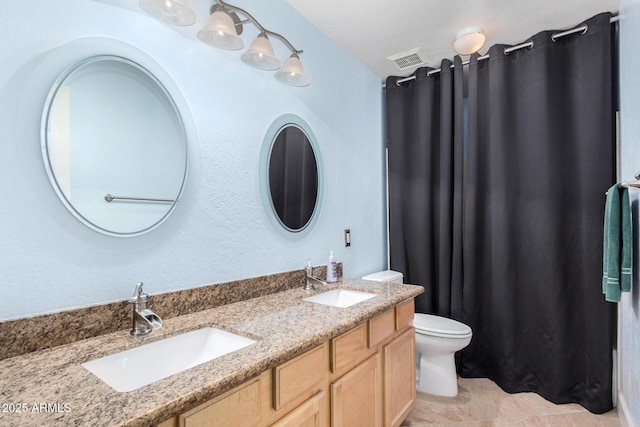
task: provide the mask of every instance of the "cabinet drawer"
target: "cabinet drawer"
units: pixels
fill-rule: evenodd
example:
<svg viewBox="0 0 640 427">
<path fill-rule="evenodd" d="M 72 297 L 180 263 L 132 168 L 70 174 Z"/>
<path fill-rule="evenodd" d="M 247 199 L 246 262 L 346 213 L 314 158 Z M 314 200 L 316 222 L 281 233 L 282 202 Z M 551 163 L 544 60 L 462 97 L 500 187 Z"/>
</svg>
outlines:
<svg viewBox="0 0 640 427">
<path fill-rule="evenodd" d="M 326 367 L 324 346 L 320 346 L 301 355 L 273 369 L 273 408 L 277 410 L 291 402 L 306 392 L 314 393 L 321 390 L 325 376 Z"/>
<path fill-rule="evenodd" d="M 169 419 L 162 422 L 156 425 L 158 426 L 155 427 L 177 427 L 177 418 L 175 417 L 170 419 Z"/>
<path fill-rule="evenodd" d="M 401 331 L 413 325 L 414 309 L 414 300 L 413 298 L 395 307 L 395 327 L 396 331 Z"/>
<path fill-rule="evenodd" d="M 200 406 L 184 414 L 180 415 L 178 424 L 182 427 L 203 427 L 207 426 L 224 427 L 256 426 L 260 420 L 260 383 L 259 379 L 255 379 L 214 399 L 210 402 Z"/>
<path fill-rule="evenodd" d="M 395 324 L 394 309 L 392 308 L 381 315 L 368 321 L 368 344 L 369 348 L 374 347 L 393 335 L 395 330 Z"/>
<path fill-rule="evenodd" d="M 326 395 L 325 391 L 321 391 L 308 400 L 276 423 L 271 426 L 274 427 L 325 427 L 327 424 L 326 417 L 327 412 L 326 403 Z"/>
<path fill-rule="evenodd" d="M 330 366 L 332 373 L 342 372 L 347 369 L 353 366 L 366 357 L 369 353 L 368 342 L 367 323 L 363 323 L 350 331 L 331 340 L 331 360 Z"/>
</svg>

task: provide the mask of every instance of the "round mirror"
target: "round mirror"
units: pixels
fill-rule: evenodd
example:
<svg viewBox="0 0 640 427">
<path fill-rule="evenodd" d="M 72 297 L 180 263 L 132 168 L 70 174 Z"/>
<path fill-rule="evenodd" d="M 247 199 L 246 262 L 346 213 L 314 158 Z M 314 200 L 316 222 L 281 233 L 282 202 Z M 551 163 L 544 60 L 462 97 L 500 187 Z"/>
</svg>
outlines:
<svg viewBox="0 0 640 427">
<path fill-rule="evenodd" d="M 125 58 L 114 56 L 96 56 L 75 64 L 63 73 L 52 88 L 46 102 L 42 122 L 42 145 L 44 162 L 50 179 L 60 199 L 79 220 L 95 230 L 112 236 L 135 236 L 149 231 L 161 224 L 175 208 L 184 187 L 187 165 L 186 134 L 182 118 L 171 96 L 160 82 L 145 68 Z"/>
<path fill-rule="evenodd" d="M 306 229 L 313 221 L 319 209 L 322 181 L 320 171 L 320 161 L 314 137 L 308 125 L 299 117 L 292 115 L 285 115 L 276 120 L 268 132 L 263 145 L 263 149 L 266 153 L 266 159 L 261 163 L 265 165 L 263 173 L 266 189 L 262 192 L 267 194 L 266 202 L 281 227 L 290 232 L 298 233 Z"/>
</svg>

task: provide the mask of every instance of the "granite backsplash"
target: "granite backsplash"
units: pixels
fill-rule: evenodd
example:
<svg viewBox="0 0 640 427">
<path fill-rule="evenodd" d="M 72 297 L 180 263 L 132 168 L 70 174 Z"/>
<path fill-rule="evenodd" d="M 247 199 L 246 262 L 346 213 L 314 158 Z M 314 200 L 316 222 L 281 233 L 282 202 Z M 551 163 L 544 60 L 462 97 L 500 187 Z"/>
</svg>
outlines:
<svg viewBox="0 0 640 427">
<path fill-rule="evenodd" d="M 0 322 L 0 360 L 66 344 L 93 337 L 131 328 L 131 304 L 127 301 L 121 301 L 31 317 Z M 149 296 L 149 307 L 163 319 L 171 318 L 303 286 L 305 279 L 305 270 L 295 270 L 287 272 L 268 275 Z M 326 266 L 318 266 L 313 269 L 315 276 L 326 277 Z M 342 264 L 338 262 L 338 277 L 342 277 Z"/>
</svg>

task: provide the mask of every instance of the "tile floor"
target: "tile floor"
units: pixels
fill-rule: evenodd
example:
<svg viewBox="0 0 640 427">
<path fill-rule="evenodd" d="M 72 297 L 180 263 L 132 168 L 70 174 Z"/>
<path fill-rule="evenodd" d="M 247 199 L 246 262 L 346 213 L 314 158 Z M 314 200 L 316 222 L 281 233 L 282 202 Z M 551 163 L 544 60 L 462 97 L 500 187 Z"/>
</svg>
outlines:
<svg viewBox="0 0 640 427">
<path fill-rule="evenodd" d="M 491 426 L 504 427 L 617 427 L 621 426 L 615 409 L 605 414 L 599 415 L 592 414 L 578 404 L 556 405 L 545 400 L 535 393 L 527 393 L 507 394 L 489 379 L 469 379 L 459 378 L 459 395 L 454 398 L 445 398 L 418 392 L 416 405 L 401 427 L 441 426 L 452 427 L 487 427 Z"/>
</svg>

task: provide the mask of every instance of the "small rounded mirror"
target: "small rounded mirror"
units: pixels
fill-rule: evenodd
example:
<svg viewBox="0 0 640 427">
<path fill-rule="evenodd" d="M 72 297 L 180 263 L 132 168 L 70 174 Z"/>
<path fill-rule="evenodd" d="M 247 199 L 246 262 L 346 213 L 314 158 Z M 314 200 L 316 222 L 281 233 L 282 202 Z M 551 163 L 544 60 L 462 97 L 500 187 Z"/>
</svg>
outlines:
<svg viewBox="0 0 640 427">
<path fill-rule="evenodd" d="M 163 85 L 147 70 L 135 62 L 116 56 L 96 56 L 82 61 L 68 68 L 55 83 L 47 99 L 42 120 L 42 147 L 45 166 L 53 186 L 65 206 L 81 221 L 96 231 L 113 236 L 135 236 L 149 231 L 162 223 L 175 208 L 184 187 L 187 166 L 186 133 L 181 116 L 172 98 Z"/>
<path fill-rule="evenodd" d="M 263 195 L 267 192 L 266 202 L 282 227 L 288 231 L 296 233 L 306 229 L 313 221 L 319 207 L 322 185 L 319 154 L 315 143 L 315 139 L 308 125 L 299 117 L 292 115 L 285 115 L 276 120 L 265 137 L 263 148 L 266 153 L 266 157 L 261 164 L 265 164 L 263 176 L 267 188 L 263 190 Z"/>
</svg>

